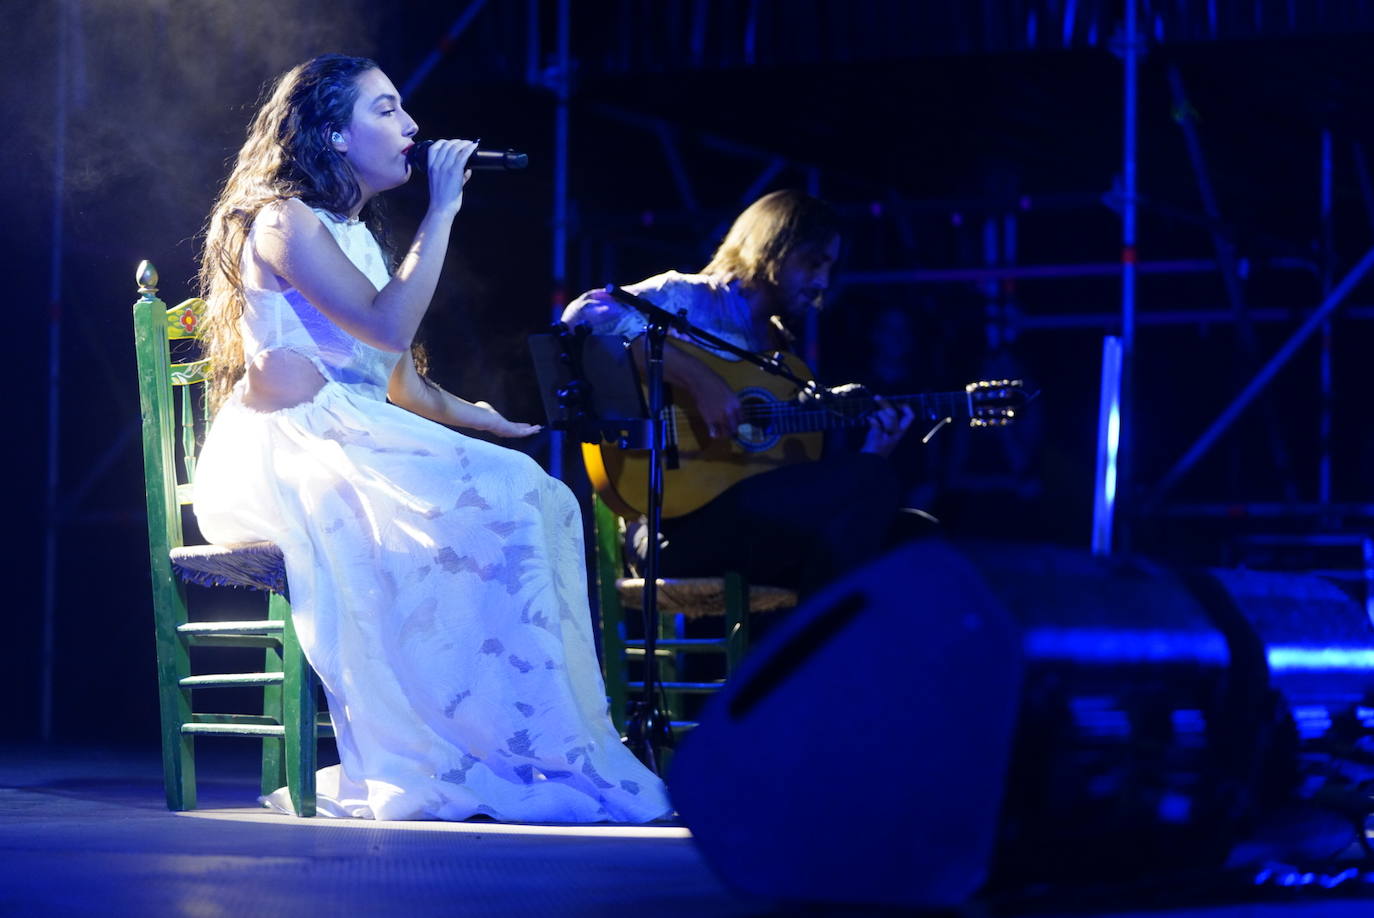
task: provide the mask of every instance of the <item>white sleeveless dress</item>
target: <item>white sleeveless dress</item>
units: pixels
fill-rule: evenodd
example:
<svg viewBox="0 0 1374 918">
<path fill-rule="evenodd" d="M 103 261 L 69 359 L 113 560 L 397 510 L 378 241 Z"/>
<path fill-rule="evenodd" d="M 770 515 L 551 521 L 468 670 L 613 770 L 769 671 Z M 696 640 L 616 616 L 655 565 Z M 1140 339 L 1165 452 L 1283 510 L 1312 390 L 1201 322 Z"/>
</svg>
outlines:
<svg viewBox="0 0 1374 918">
<path fill-rule="evenodd" d="M 661 782 L 624 748 L 609 721 L 588 612 L 580 508 L 567 488 L 522 453 L 462 435 L 386 402 L 387 379 L 399 355 L 374 349 L 342 331 L 297 293 L 251 289 L 241 326 L 247 360 L 268 349 L 287 348 L 311 360 L 326 380 L 312 400 L 283 410 L 262 413 L 245 407 L 237 390 L 211 425 L 197 469 L 195 511 L 203 534 L 217 544 L 270 539 L 283 549 L 299 641 L 326 690 L 342 765 L 319 772 L 320 813 L 381 819 L 466 819 L 480 814 L 508 822 L 642 822 L 665 816 L 671 809 Z M 345 253 L 379 288 L 389 280 L 382 252 L 365 225 L 319 214 Z M 284 789 L 265 802 L 290 811 Z"/>
</svg>

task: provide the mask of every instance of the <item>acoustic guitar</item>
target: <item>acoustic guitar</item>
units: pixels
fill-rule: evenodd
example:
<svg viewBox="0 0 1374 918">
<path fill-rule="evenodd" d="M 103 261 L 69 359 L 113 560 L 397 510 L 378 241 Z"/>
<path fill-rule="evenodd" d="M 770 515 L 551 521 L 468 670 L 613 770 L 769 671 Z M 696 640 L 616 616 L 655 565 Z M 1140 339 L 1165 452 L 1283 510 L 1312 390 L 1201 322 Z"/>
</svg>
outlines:
<svg viewBox="0 0 1374 918">
<path fill-rule="evenodd" d="M 668 342 L 711 367 L 739 395 L 743 421 L 731 437 L 708 438 L 704 422 L 687 392 L 669 386 L 669 403 L 663 414 L 668 459 L 665 470 L 663 517 L 680 517 L 701 507 L 741 480 L 787 465 L 820 459 L 824 431 L 863 425 L 878 408 L 871 398 L 837 397 L 799 399 L 795 384 L 747 362 L 724 359 L 712 352 L 677 338 Z M 884 397 L 890 404 L 911 404 L 918 417 L 933 421 L 964 419 L 977 428 L 1010 424 L 1027 399 L 1020 379 L 972 382 L 960 391 Z M 633 520 L 646 510 L 650 452 L 646 449 L 628 449 L 617 443 L 582 443 L 584 463 L 595 491 L 616 513 Z M 812 375 L 801 358 L 785 353 L 780 357 L 795 377 L 811 381 Z"/>
</svg>

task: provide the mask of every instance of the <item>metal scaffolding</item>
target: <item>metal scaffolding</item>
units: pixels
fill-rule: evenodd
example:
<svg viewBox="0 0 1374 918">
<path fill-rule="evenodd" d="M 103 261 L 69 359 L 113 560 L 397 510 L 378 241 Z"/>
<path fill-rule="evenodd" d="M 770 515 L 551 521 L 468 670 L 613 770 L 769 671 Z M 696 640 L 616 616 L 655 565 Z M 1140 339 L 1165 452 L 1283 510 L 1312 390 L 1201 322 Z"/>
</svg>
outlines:
<svg viewBox="0 0 1374 918">
<path fill-rule="evenodd" d="M 60 469 L 61 371 L 62 312 L 65 228 L 64 224 L 66 152 L 69 101 L 71 96 L 70 59 L 75 30 L 81 28 L 77 0 L 61 0 L 58 6 L 58 41 L 55 62 L 54 99 L 54 188 L 51 215 L 51 251 L 50 260 L 47 388 L 48 392 L 47 469 L 45 481 L 45 507 L 40 695 L 40 738 L 47 743 L 53 738 L 53 693 L 56 651 L 58 538 L 62 520 Z"/>
<path fill-rule="evenodd" d="M 1204 257 L 1143 259 L 1137 255 L 1137 212 L 1163 206 L 1139 193 L 1136 176 L 1139 67 L 1146 48 L 1171 43 L 1374 31 L 1374 0 L 1274 4 L 1265 0 L 1207 0 L 1201 3 L 1117 0 L 1025 0 L 1012 4 L 916 4 L 895 0 L 858 4 L 843 0 L 577 0 L 528 0 L 525 4 L 470 1 L 456 5 L 451 25 L 403 83 L 406 96 L 442 73 L 444 58 L 461 44 L 469 68 L 549 92 L 554 99 L 550 309 L 556 318 L 574 285 L 591 286 L 617 275 L 617 252 L 628 245 L 651 246 L 644 221 L 690 234 L 704 245 L 721 235 L 733 211 L 710 203 L 692 157 L 703 153 L 734 164 L 709 175 L 711 187 L 729 187 L 735 211 L 784 178 L 818 194 L 830 186 L 834 170 L 759 144 L 615 105 L 581 103 L 577 82 L 646 74 L 893 62 L 927 55 L 1109 49 L 1120 55 L 1123 78 L 1121 170 L 1115 188 L 1064 195 L 1020 195 L 1012 203 L 983 200 L 914 200 L 893 190 L 865 199 L 833 199 L 844 212 L 882 216 L 909 252 L 916 217 L 982 218 L 984 263 L 853 270 L 838 281 L 844 287 L 981 285 L 991 318 L 1016 333 L 1094 329 L 1119 338 L 1119 396 L 1117 411 L 1103 411 L 1099 441 L 1106 451 L 1110 424 L 1116 424 L 1117 469 L 1100 462 L 1092 543 L 1102 553 L 1121 549 L 1132 518 L 1235 515 L 1235 508 L 1218 502 L 1180 507 L 1165 500 L 1307 341 L 1320 332 L 1319 480 L 1315 500 L 1301 501 L 1292 486 L 1280 501 L 1251 502 L 1245 510 L 1256 519 L 1374 517 L 1374 504 L 1332 500 L 1332 316 L 1343 307 L 1350 318 L 1374 319 L 1374 304 L 1350 305 L 1351 294 L 1374 264 L 1374 248 L 1341 276 L 1334 261 L 1333 132 L 1321 133 L 1321 245 L 1317 258 L 1286 254 L 1247 257 L 1224 226 L 1196 124 L 1185 115 L 1177 120 L 1203 204 L 1197 222 L 1211 233 L 1212 250 Z M 1250 379 L 1236 379 L 1237 394 L 1156 483 L 1142 481 L 1132 448 L 1136 329 L 1151 326 L 1197 326 L 1224 323 L 1235 326 L 1240 349 L 1256 367 Z M 51 249 L 41 715 L 41 736 L 52 738 L 59 537 L 68 509 L 131 439 L 115 443 L 63 500 L 60 470 L 62 279 L 65 262 L 63 212 L 71 48 L 79 22 L 80 0 L 60 0 L 55 66 L 52 237 Z M 675 207 L 620 214 L 578 207 L 570 124 L 573 114 L 645 133 L 659 149 L 677 201 Z M 1101 208 L 1105 204 L 1120 213 L 1120 260 L 1017 264 L 1017 226 L 1022 214 L 1050 208 Z M 1120 278 L 1120 310 L 1037 312 L 993 307 L 1008 282 L 1039 283 L 1086 277 Z M 1255 326 L 1293 322 L 1294 308 L 1247 303 L 1243 276 L 1257 269 L 1316 274 L 1322 298 L 1274 353 L 1263 361 Z M 1137 308 L 1137 286 L 1143 276 L 1219 275 L 1227 299 L 1224 307 L 1192 310 Z M 1357 145 L 1353 171 L 1374 231 L 1374 188 Z M 1286 470 L 1292 466 L 1281 432 L 1271 423 L 1268 432 L 1275 461 Z M 1181 71 L 1168 74 L 1177 111 L 1190 109 Z M 560 475 L 561 445 L 554 443 L 552 472 Z"/>
<path fill-rule="evenodd" d="M 963 7 L 933 29 L 927 11 L 882 6 L 946 51 L 1037 50 L 1110 46 L 1122 61 L 1122 163 L 1116 187 L 1105 197 L 1122 219 L 1120 263 L 1097 262 L 1023 265 L 990 260 L 981 266 L 921 267 L 847 272 L 836 288 L 1044 280 L 1119 275 L 1122 307 L 1117 315 L 1075 312 L 1016 316 L 1012 321 L 1022 331 L 1097 327 L 1120 335 L 1119 404 L 1112 438 L 1100 431 L 1099 442 L 1120 441 L 1111 472 L 1104 465 L 1096 490 L 1113 478 L 1112 501 L 1099 496 L 1094 545 L 1104 553 L 1129 532 L 1113 521 L 1113 501 L 1125 500 L 1126 518 L 1167 512 L 1161 500 L 1213 445 L 1315 331 L 1322 331 L 1318 505 L 1331 502 L 1331 314 L 1344 305 L 1369 266 L 1361 259 L 1339 283 L 1333 275 L 1331 132 L 1322 132 L 1321 250 L 1318 259 L 1291 255 L 1245 258 L 1225 226 L 1181 73 L 1175 65 L 1167 71 L 1179 128 L 1203 205 L 1200 217 L 1180 214 L 1207 228 L 1214 248 L 1209 258 L 1141 260 L 1137 246 L 1137 210 L 1154 206 L 1137 189 L 1138 73 L 1148 43 L 1323 34 L 1374 29 L 1374 4 L 1359 2 L 1319 7 L 1289 3 L 1278 17 L 1265 3 L 1164 4 L 1127 0 L 1123 9 L 1115 3 L 1031 3 L 973 11 Z M 837 30 L 802 42 L 770 3 L 750 3 L 735 26 L 738 45 L 711 31 L 722 11 L 711 3 L 637 4 L 629 1 L 618 4 L 620 29 L 604 29 L 590 59 L 578 61 L 582 72 L 632 73 L 826 61 L 838 63 L 877 58 L 890 51 L 893 20 L 859 35 Z M 1140 480 L 1132 446 L 1136 333 L 1138 326 L 1222 324 L 1235 326 L 1240 352 L 1256 367 L 1252 377 L 1236 379 L 1237 395 L 1157 483 Z M 702 226 L 703 208 L 683 149 L 689 144 L 734 156 L 759 170 L 738 200 L 742 206 L 783 175 L 805 175 L 808 186 L 818 188 L 825 170 L 772 151 L 655 116 L 604 104 L 590 107 L 589 113 L 647 132 L 657 139 L 679 200 L 679 209 L 653 211 L 653 225 Z M 1322 279 L 1324 299 L 1293 334 L 1262 366 L 1255 324 L 1292 321 L 1292 308 L 1255 308 L 1246 303 L 1243 276 L 1258 269 L 1314 273 Z M 1204 310 L 1139 310 L 1136 302 L 1139 275 L 1214 274 L 1221 279 L 1228 307 Z M 1287 445 L 1265 405 L 1269 450 L 1283 478 L 1285 502 L 1297 506 L 1297 491 Z M 932 208 L 956 215 L 980 208 L 980 202 L 883 201 L 883 208 L 895 217 Z M 622 223 L 583 224 L 584 234 L 602 234 L 615 249 L 646 215 L 627 215 Z M 1374 198 L 1362 157 L 1356 156 L 1356 171 L 1374 224 Z M 1368 306 L 1348 307 L 1348 317 L 1367 320 L 1373 314 Z M 840 207 L 855 212 L 874 205 L 840 199 Z M 702 239 L 718 238 L 725 225 L 716 219 Z M 917 56 L 929 49 L 918 43 L 904 47 L 905 56 Z M 838 15 L 834 6 L 818 2 L 816 16 Z M 602 268 L 614 271 L 614 254 L 601 257 Z M 1008 213 L 1008 227 L 1014 230 L 1015 213 Z"/>
</svg>

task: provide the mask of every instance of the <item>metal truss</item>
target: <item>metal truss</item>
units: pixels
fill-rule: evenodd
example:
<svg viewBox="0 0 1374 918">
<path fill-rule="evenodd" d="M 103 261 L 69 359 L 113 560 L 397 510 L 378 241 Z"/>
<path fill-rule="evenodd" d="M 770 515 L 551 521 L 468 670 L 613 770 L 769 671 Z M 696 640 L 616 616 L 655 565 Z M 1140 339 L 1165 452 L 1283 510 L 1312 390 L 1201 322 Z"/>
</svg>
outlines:
<svg viewBox="0 0 1374 918">
<path fill-rule="evenodd" d="M 434 75 L 452 49 L 462 46 L 468 68 L 492 78 L 511 77 L 550 92 L 556 101 L 551 312 L 560 313 L 570 281 L 614 275 L 615 248 L 629 244 L 641 215 L 580 214 L 568 183 L 569 125 L 576 103 L 576 78 L 657 72 L 891 61 L 936 54 L 1115 47 L 1127 76 L 1123 105 L 1125 145 L 1120 186 L 1108 192 L 1063 196 L 1021 196 L 1036 207 L 1113 205 L 1124 217 L 1120 262 L 1044 265 L 1015 264 L 1016 206 L 995 214 L 987 201 L 914 201 L 880 188 L 872 199 L 833 202 L 852 211 L 879 209 L 907 250 L 913 249 L 911 220 L 921 213 L 969 214 L 985 221 L 985 264 L 977 267 L 855 271 L 844 278 L 847 285 L 976 283 L 1119 274 L 1122 284 L 1121 313 L 1007 314 L 1001 318 L 1028 332 L 1095 326 L 1121 333 L 1124 341 L 1122 468 L 1117 491 L 1129 484 L 1130 380 L 1133 336 L 1137 325 L 1235 324 L 1249 352 L 1259 357 L 1249 329 L 1254 323 L 1284 321 L 1288 310 L 1250 308 L 1238 282 L 1246 263 L 1229 237 L 1216 228 L 1211 257 L 1169 262 L 1136 260 L 1133 226 L 1135 209 L 1152 205 L 1134 186 L 1135 69 L 1145 44 L 1374 31 L 1374 0 L 1274 3 L 1269 0 L 1127 0 L 1124 18 L 1120 0 L 1019 0 L 1010 3 L 932 4 L 887 0 L 530 0 L 523 3 L 472 0 L 458 5 L 451 25 L 403 84 L 408 96 Z M 689 227 L 700 241 L 718 238 L 735 212 L 785 175 L 818 194 L 831 177 L 821 166 L 721 135 L 605 105 L 586 108 L 585 116 L 608 119 L 648 132 L 661 151 L 674 184 L 679 207 L 652 215 L 659 224 Z M 76 1 L 60 0 L 54 120 L 54 191 L 50 295 L 47 463 L 40 733 L 51 740 L 57 597 L 58 534 L 94 484 L 132 440 L 132 428 L 100 454 L 65 498 L 59 480 L 61 397 L 62 276 L 66 260 L 62 215 L 64 155 Z M 1374 263 L 1374 249 L 1338 281 L 1329 260 L 1315 268 L 1325 273 L 1324 299 L 1151 490 L 1144 504 L 1158 514 L 1178 514 L 1162 500 L 1314 333 L 1330 336 L 1329 321 Z M 1136 311 L 1134 290 L 1137 274 L 1219 272 L 1226 283 L 1226 309 Z M 688 151 L 696 146 L 739 162 L 732 209 L 706 204 Z M 1204 202 L 1203 223 L 1222 226 L 1196 127 L 1180 123 Z M 1256 516 L 1325 508 L 1372 515 L 1368 505 L 1331 505 L 1328 458 L 1318 502 L 1252 505 Z M 1357 146 L 1355 172 L 1374 231 L 1374 187 Z M 1309 260 L 1272 258 L 1263 263 L 1280 270 L 1314 270 Z M 1330 221 L 1329 134 L 1323 204 Z M 1374 305 L 1347 309 L 1352 318 L 1371 318 Z M 1181 78 L 1174 76 L 1175 96 L 1187 99 Z M 570 268 L 572 251 L 581 252 L 581 270 Z M 591 270 L 592 251 L 600 247 L 599 271 Z M 1235 513 L 1208 504 L 1198 512 Z M 1329 401 L 1330 366 L 1322 366 Z M 1118 529 L 1109 521 L 1097 531 Z"/>
</svg>

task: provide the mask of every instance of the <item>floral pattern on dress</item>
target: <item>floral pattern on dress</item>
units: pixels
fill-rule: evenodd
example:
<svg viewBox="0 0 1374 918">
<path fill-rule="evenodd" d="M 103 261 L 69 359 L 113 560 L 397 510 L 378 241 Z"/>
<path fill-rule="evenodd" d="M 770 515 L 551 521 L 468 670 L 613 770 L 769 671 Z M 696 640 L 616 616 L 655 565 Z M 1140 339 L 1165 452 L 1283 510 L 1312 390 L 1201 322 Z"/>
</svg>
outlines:
<svg viewBox="0 0 1374 918">
<path fill-rule="evenodd" d="M 671 811 L 662 784 L 623 747 L 607 715 L 587 603 L 580 509 L 570 492 L 521 453 L 458 433 L 386 403 L 386 383 L 398 355 L 373 349 L 343 332 L 294 291 L 250 290 L 243 323 L 247 359 L 277 346 L 306 355 L 327 381 L 311 401 L 276 412 L 249 411 L 235 397 L 219 412 L 206 439 L 198 470 L 196 512 L 203 532 L 216 543 L 272 539 L 284 550 L 297 635 L 326 692 L 342 764 L 319 775 L 319 807 L 323 814 L 384 819 L 465 819 L 479 814 L 508 821 L 650 821 Z M 387 279 L 378 248 L 364 226 L 321 216 L 343 250 L 379 288 Z M 290 808 L 283 789 L 266 798 L 270 805 Z"/>
</svg>

